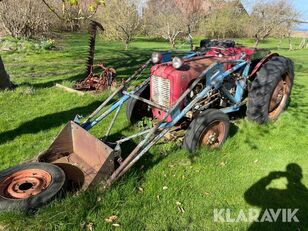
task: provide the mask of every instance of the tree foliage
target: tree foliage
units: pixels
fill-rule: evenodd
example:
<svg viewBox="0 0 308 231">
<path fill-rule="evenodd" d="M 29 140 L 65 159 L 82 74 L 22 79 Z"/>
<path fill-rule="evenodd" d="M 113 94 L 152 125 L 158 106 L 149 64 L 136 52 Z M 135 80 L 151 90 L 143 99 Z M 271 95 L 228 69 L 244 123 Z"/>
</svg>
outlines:
<svg viewBox="0 0 308 231">
<path fill-rule="evenodd" d="M 98 16 L 102 22 L 105 28 L 104 36 L 108 39 L 115 39 L 120 40 L 124 43 L 126 50 L 129 44 L 137 33 L 139 32 L 142 24 L 141 20 L 138 14 L 136 6 L 133 1 L 129 0 L 107 0 L 104 9 L 100 15 Z"/>
<path fill-rule="evenodd" d="M 66 24 L 66 25 L 70 30 L 74 31 L 80 29 L 81 21 L 83 21 L 92 18 L 96 13 L 100 5 L 106 4 L 104 0 L 41 0 L 43 4 L 59 19 Z"/>
<path fill-rule="evenodd" d="M 144 17 L 145 17 L 147 31 L 149 31 L 151 35 L 160 36 L 168 40 L 173 48 L 175 45 L 175 40 L 184 35 L 195 33 L 207 37 L 236 37 L 243 34 L 243 27 L 242 22 L 248 17 L 247 13 L 240 2 L 237 0 L 210 0 L 206 1 L 198 0 L 193 0 L 189 1 L 183 0 L 149 0 L 146 8 Z"/>
<path fill-rule="evenodd" d="M 43 7 L 37 0 L 22 0 L 24 1 L 16 0 L 5 0 L 0 2 L 0 18 L 5 28 L 11 36 L 16 37 L 24 37 L 28 38 L 47 32 L 53 22 L 51 15 L 47 8 Z"/>
<path fill-rule="evenodd" d="M 16 0 L 0 0 L 0 22 L 13 37 L 31 37 L 43 34 L 54 28 L 75 31 L 80 29 L 83 21 L 95 17 L 99 18 L 106 29 L 104 36 L 108 38 L 121 40 L 127 47 L 137 33 L 166 39 L 174 49 L 177 39 L 189 35 L 192 47 L 192 33 L 212 38 L 241 37 L 249 36 L 254 38 L 257 46 L 259 42 L 271 36 L 282 38 L 289 37 L 290 49 L 292 48 L 290 36 L 293 29 L 300 21 L 300 15 L 289 0 L 261 0 L 251 4 L 249 14 L 248 14 L 239 0 L 136 0 Z M 144 8 L 141 15 L 142 5 Z"/>
<path fill-rule="evenodd" d="M 205 12 L 203 6 L 203 2 L 205 1 L 199 0 L 193 0 L 189 1 L 183 0 L 173 0 L 181 12 L 181 16 L 182 16 L 186 24 L 193 29 L 196 27 L 200 19 L 201 18 L 202 18 Z"/>
<path fill-rule="evenodd" d="M 185 33 L 187 26 L 185 18 L 184 18 L 180 9 L 174 1 L 161 1 L 153 0 L 148 2 L 147 6 L 144 12 L 145 26 L 149 35 L 156 37 L 161 37 L 169 41 L 170 45 L 174 48 L 176 47 L 176 40 L 181 34 Z"/>
<path fill-rule="evenodd" d="M 259 42 L 271 36 L 279 37 L 284 36 L 288 34 L 290 37 L 291 31 L 298 22 L 299 18 L 299 13 L 294 7 L 288 0 L 272 0 L 270 1 L 266 0 L 262 0 L 264 1 L 259 1 L 253 5 L 248 27 L 248 31 L 250 36 L 254 37 L 256 41 L 255 46 L 259 45 Z"/>
<path fill-rule="evenodd" d="M 238 37 L 242 37 L 245 33 L 245 24 L 249 17 L 247 13 L 243 7 L 242 4 L 237 1 L 221 1 L 215 3 L 212 7 L 208 14 L 202 22 L 200 26 L 200 32 L 207 37 L 215 38 Z"/>
</svg>

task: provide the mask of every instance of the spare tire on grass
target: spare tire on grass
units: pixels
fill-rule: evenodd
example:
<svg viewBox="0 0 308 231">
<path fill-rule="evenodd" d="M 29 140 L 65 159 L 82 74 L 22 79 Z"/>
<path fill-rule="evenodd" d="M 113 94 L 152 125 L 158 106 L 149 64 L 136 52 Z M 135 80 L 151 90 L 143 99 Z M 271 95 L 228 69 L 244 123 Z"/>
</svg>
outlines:
<svg viewBox="0 0 308 231">
<path fill-rule="evenodd" d="M 34 162 L 26 164 L 19 165 L 0 171 L 0 211 L 10 211 L 14 210 L 27 211 L 38 208 L 56 196 L 60 192 L 64 185 L 66 177 L 64 171 L 59 167 L 55 165 L 47 163 Z"/>
</svg>

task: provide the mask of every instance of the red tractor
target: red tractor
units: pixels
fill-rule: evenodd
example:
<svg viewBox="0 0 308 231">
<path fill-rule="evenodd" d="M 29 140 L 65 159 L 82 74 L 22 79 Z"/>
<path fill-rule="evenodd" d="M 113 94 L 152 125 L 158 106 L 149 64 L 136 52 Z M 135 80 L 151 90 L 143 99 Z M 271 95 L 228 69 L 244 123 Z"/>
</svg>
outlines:
<svg viewBox="0 0 308 231">
<path fill-rule="evenodd" d="M 190 102 L 209 85 L 213 84 L 214 79 L 210 76 L 206 76 L 193 87 L 194 81 L 210 66 L 216 63 L 220 63 L 222 73 L 232 70 L 225 78 L 216 80 L 217 82 L 206 94 L 201 101 L 197 103 L 184 115 L 180 115 L 183 126 L 188 125 L 184 139 L 184 146 L 191 152 L 195 151 L 199 145 L 204 145 L 217 147 L 221 145 L 228 135 L 229 127 L 229 119 L 227 114 L 239 111 L 242 106 L 247 106 L 247 117 L 251 120 L 261 123 L 276 120 L 286 107 L 293 83 L 294 75 L 293 64 L 291 60 L 266 50 L 241 47 L 211 47 L 203 53 L 195 53 L 193 58 L 181 58 L 175 57 L 172 62 L 162 62 L 164 56 L 155 52 L 152 59 L 155 64 L 151 69 L 151 82 L 136 93 L 136 94 L 160 106 L 160 107 L 149 107 L 147 103 L 134 98 L 129 99 L 126 109 L 127 117 L 132 124 L 144 117 L 151 117 L 158 121 L 163 119 L 170 107 L 174 106 L 188 88 L 191 92 L 183 99 L 173 112 L 166 118 L 166 122 L 171 123 Z M 232 69 L 244 61 L 245 65 L 235 70 Z"/>
<path fill-rule="evenodd" d="M 176 137 L 184 132 L 183 145 L 190 152 L 194 152 L 201 146 L 207 146 L 211 148 L 219 147 L 227 138 L 230 126 L 229 113 L 238 112 L 242 107 L 247 106 L 247 117 L 251 120 L 261 123 L 276 120 L 283 111 L 287 105 L 294 79 L 294 73 L 293 62 L 287 58 L 265 50 L 253 49 L 242 47 L 235 47 L 231 44 L 218 43 L 216 47 L 207 43 L 207 47 L 194 52 L 190 52 L 181 57 L 171 58 L 172 53 L 153 53 L 152 59 L 148 61 L 120 86 L 118 90 L 113 93 L 86 119 L 81 122 L 79 117 L 68 123 L 50 147 L 36 158 L 37 163 L 23 164 L 0 172 L 0 210 L 37 208 L 53 197 L 65 186 L 64 182 L 84 190 L 104 178 L 108 187 L 129 169 L 154 145 L 164 137 Z M 109 136 L 122 107 L 126 103 L 126 114 L 129 121 L 133 124 L 145 118 L 151 118 L 152 126 L 128 137 L 115 140 Z M 106 122 L 107 129 L 105 135 L 99 140 L 87 132 L 105 118 L 115 112 L 111 122 Z M 142 73 L 152 62 L 151 75 L 145 81 L 130 92 L 126 90 L 129 82 L 139 77 Z M 121 145 L 125 142 L 138 138 L 142 137 L 124 160 L 121 156 Z M 110 105 L 111 100 L 119 96 L 118 100 Z"/>
</svg>

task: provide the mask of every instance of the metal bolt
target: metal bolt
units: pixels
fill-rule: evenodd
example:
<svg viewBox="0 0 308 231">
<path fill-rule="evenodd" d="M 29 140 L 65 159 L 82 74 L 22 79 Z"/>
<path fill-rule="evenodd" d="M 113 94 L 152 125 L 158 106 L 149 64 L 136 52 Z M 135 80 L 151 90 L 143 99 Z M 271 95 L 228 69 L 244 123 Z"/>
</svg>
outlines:
<svg viewBox="0 0 308 231">
<path fill-rule="evenodd" d="M 216 133 L 212 133 L 209 137 L 209 140 L 208 141 L 210 145 L 214 144 L 217 139 L 217 134 Z"/>
</svg>

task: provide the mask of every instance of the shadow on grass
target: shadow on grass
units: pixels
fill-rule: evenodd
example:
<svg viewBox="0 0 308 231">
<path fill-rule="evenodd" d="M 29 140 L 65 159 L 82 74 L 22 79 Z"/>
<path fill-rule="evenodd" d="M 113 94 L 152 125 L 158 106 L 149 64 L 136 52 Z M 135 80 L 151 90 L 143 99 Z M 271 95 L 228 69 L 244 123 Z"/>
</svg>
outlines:
<svg viewBox="0 0 308 231">
<path fill-rule="evenodd" d="M 188 158 L 190 159 L 191 163 L 194 163 L 196 160 L 196 158 L 202 155 L 203 155 L 204 152 L 202 151 L 204 150 L 209 153 L 215 151 L 219 150 L 220 146 L 219 148 L 207 148 L 207 147 L 203 145 L 202 147 L 199 147 L 197 151 L 189 154 Z M 230 125 L 229 131 L 227 139 L 229 139 L 235 136 L 238 132 L 239 128 L 235 123 L 231 122 Z M 223 146 L 224 144 L 225 143 L 221 144 Z"/>
<path fill-rule="evenodd" d="M 143 178 L 143 173 L 147 171 L 159 163 L 165 156 L 163 155 L 155 155 L 149 151 L 139 160 L 141 161 L 137 161 L 133 168 L 133 173 L 134 171 L 137 175 L 137 179 L 136 184 L 140 184 L 140 180 L 141 182 Z M 138 144 L 134 140 L 130 140 L 121 144 L 121 153 L 123 160 L 135 149 Z M 128 129 L 131 125 L 130 125 L 123 128 L 119 131 L 117 133 L 109 135 L 107 141 L 109 142 L 113 142 L 123 138 L 127 136 L 122 134 L 122 132 Z"/>
<path fill-rule="evenodd" d="M 65 223 L 66 228 L 73 227 L 86 226 L 89 216 L 97 213 L 105 207 L 112 206 L 125 201 L 126 197 L 134 193 L 140 193 L 139 189 L 144 177 L 145 172 L 146 172 L 161 161 L 165 157 L 154 155 L 149 152 L 138 161 L 125 175 L 115 182 L 112 188 L 116 188 L 117 192 L 117 200 L 105 200 L 105 198 L 110 198 L 112 195 L 109 188 L 105 188 L 100 184 L 90 188 L 85 192 L 80 192 L 76 194 L 75 190 L 67 191 L 63 191 L 59 196 L 55 198 L 56 200 L 44 208 L 27 211 L 24 213 L 15 213 L 0 214 L 0 218 L 4 224 L 10 227 L 16 227 L 17 229 L 27 224 L 27 228 L 36 230 L 39 229 L 46 229 L 44 222 L 48 220 L 48 227 L 54 227 L 50 229 L 57 229 L 58 222 Z M 127 156 L 132 149 L 137 145 L 133 142 L 128 142 L 122 149 L 124 156 Z M 128 128 L 126 127 L 112 136 L 116 138 L 122 137 L 121 132 Z M 126 181 L 130 182 L 128 186 Z"/>
<path fill-rule="evenodd" d="M 69 220 L 72 222 L 77 221 L 68 225 L 78 226 L 82 222 L 87 220 L 89 215 L 98 211 L 106 204 L 98 201 L 98 198 L 102 198 L 109 192 L 103 191 L 99 184 L 98 186 L 91 189 L 78 195 L 74 194 L 74 190 L 70 191 L 64 192 L 57 198 L 57 202 L 37 213 L 37 210 L 32 210 L 25 214 L 18 214 L 12 213 L 4 215 L 0 215 L 0 219 L 9 226 L 15 227 L 20 227 L 26 225 L 23 223 L 28 223 L 28 227 L 37 227 L 34 229 L 42 229 L 37 226 L 44 226 L 43 220 L 49 220 L 49 227 L 56 227 L 59 220 L 64 222 Z M 40 117 L 22 124 L 19 128 L 6 132 L 0 134 L 1 139 L 0 143 L 13 139 L 18 135 L 28 133 L 35 133 L 42 130 L 61 125 L 70 119 L 79 112 L 88 113 L 94 110 L 101 102 L 95 102 L 85 107 L 79 107 L 69 110 Z M 154 155 L 149 152 L 139 160 L 125 176 L 115 183 L 115 187 L 119 187 L 121 191 L 125 191 L 124 195 L 132 191 L 126 192 L 125 187 L 122 187 L 123 182 L 130 181 L 130 182 L 134 181 L 134 188 L 138 194 L 138 188 L 143 181 L 144 173 L 160 162 L 165 157 L 162 155 Z M 123 155 L 125 158 L 137 144 L 134 142 L 128 142 L 122 146 Z M 130 126 L 126 126 L 116 133 L 111 136 L 111 140 L 115 140 L 123 137 L 122 132 L 126 130 Z M 74 221 L 70 220 L 73 216 Z M 21 215 L 23 219 L 19 219 Z M 51 215 L 53 219 L 49 219 Z M 17 219 L 17 223 L 13 221 Z M 77 202 L 73 200 L 79 200 Z"/>
<path fill-rule="evenodd" d="M 305 185 L 301 181 L 303 176 L 301 167 L 298 164 L 292 163 L 287 165 L 286 171 L 278 171 L 270 172 L 269 175 L 262 178 L 247 190 L 244 195 L 245 200 L 250 204 L 262 208 L 258 220 L 251 225 L 248 230 L 254 231 L 261 230 L 308 230 L 308 222 L 307 218 L 308 212 L 308 190 Z M 268 188 L 272 181 L 282 178 L 286 178 L 288 182 L 286 189 Z M 296 218 L 292 219 L 292 215 L 283 215 L 283 213 L 280 209 L 290 209 L 293 213 L 297 208 L 298 210 L 295 215 L 299 222 L 296 222 Z M 279 214 L 278 218 L 276 222 L 268 222 L 274 218 L 273 213 Z M 270 208 L 274 211 L 271 213 Z M 264 219 L 268 217 L 268 220 Z"/>
<path fill-rule="evenodd" d="M 25 86 L 29 87 L 30 86 L 36 89 L 45 88 L 53 87 L 56 83 L 62 83 L 60 82 L 65 81 L 74 82 L 82 79 L 85 78 L 86 73 L 82 73 L 80 74 L 79 74 L 72 76 L 68 78 L 62 79 L 64 78 L 57 78 L 53 80 L 47 82 L 37 83 L 33 83 L 25 82 L 21 84 L 18 85 L 20 86 Z"/>
<path fill-rule="evenodd" d="M 69 110 L 58 112 L 51 114 L 35 118 L 35 119 L 26 122 L 19 126 L 18 128 L 0 133 L 0 144 L 3 144 L 9 141 L 14 140 L 18 136 L 25 134 L 34 134 L 41 131 L 47 130 L 54 127 L 57 127 L 73 119 L 76 114 L 80 113 L 84 114 L 88 114 L 95 110 L 101 103 L 100 101 L 97 101 L 83 107 L 77 107 Z"/>
<path fill-rule="evenodd" d="M 122 77 L 126 77 L 130 76 L 143 64 L 150 58 L 151 52 L 150 50 L 137 50 L 135 51 L 119 51 L 115 54 L 119 56 L 111 59 L 109 58 L 104 59 L 104 61 L 98 60 L 94 63 L 103 63 L 107 67 L 115 67 L 117 70 L 117 75 Z M 72 82 L 82 80 L 86 77 L 86 73 L 85 72 L 74 75 L 69 76 L 71 77 L 65 78 L 56 77 L 49 81 L 40 83 L 36 83 L 32 84 L 27 82 L 19 85 L 21 86 L 23 85 L 30 86 L 37 88 L 46 88 L 54 86 L 57 83 L 64 81 L 68 81 Z M 63 76 L 63 72 L 59 73 L 58 67 L 52 75 L 54 76 L 61 75 Z M 70 74 L 67 70 L 64 74 Z M 51 76 L 45 76 L 39 78 L 49 77 L 53 77 Z M 86 71 L 86 64 L 84 64 L 84 68 Z M 72 53 L 71 58 L 73 59 L 74 55 Z M 76 56 L 80 55 L 77 51 Z"/>
<path fill-rule="evenodd" d="M 28 230 L 44 230 L 48 227 L 53 230 L 57 230 L 59 223 L 65 224 L 66 229 L 81 227 L 81 230 L 85 230 L 88 223 L 92 223 L 89 217 L 93 217 L 93 214 L 97 214 L 106 207 L 114 207 L 115 211 L 123 203 L 124 205 L 126 198 L 134 193 L 138 194 L 142 193 L 138 189 L 142 183 L 144 175 L 147 171 L 160 162 L 163 157 L 156 157 L 150 153 L 147 153 L 144 157 L 133 166 L 126 174 L 113 184 L 112 188 L 117 191 L 116 195 L 111 191 L 113 189 L 105 188 L 100 184 L 91 188 L 84 192 L 74 193 L 76 192 L 65 192 L 54 201 L 46 205 L 40 209 L 31 211 L 27 213 L 16 213 L 17 211 L 6 213 L 0 213 L 1 225 L 5 225 L 4 227 L 18 228 L 26 226 Z M 140 221 L 140 225 L 145 227 L 145 225 Z M 105 213 L 106 217 L 112 214 L 106 214 Z"/>
</svg>

